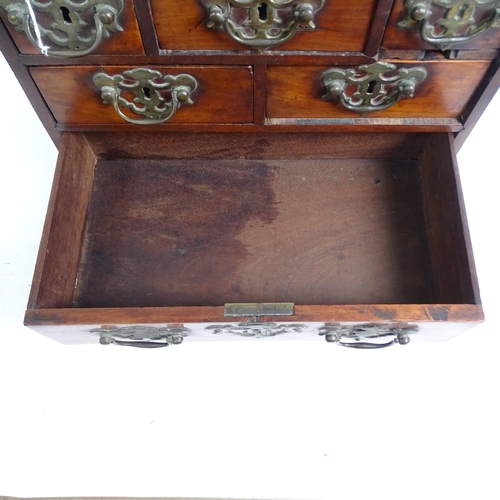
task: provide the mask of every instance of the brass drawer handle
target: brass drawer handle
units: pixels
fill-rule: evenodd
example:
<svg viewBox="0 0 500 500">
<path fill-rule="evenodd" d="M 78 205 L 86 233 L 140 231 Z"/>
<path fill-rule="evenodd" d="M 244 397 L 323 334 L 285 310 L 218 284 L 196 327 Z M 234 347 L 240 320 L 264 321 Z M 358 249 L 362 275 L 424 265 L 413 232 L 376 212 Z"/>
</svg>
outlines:
<svg viewBox="0 0 500 500">
<path fill-rule="evenodd" d="M 122 27 L 118 24 L 118 18 L 123 9 L 123 0 L 86 0 L 82 2 L 75 2 L 71 0 L 51 0 L 47 2 L 41 2 L 34 0 L 15 1 L 9 0 L 0 0 L 0 7 L 7 11 L 9 22 L 15 26 L 16 31 L 24 32 L 29 41 L 45 55 L 57 57 L 80 57 L 92 53 L 101 43 L 103 39 L 114 32 L 123 31 Z M 59 47 L 67 47 L 62 50 L 45 44 L 51 43 Z"/>
<path fill-rule="evenodd" d="M 101 91 L 101 96 L 104 104 L 112 104 L 117 114 L 123 119 L 130 123 L 142 125 L 160 124 L 170 120 L 177 111 L 181 105 L 192 105 L 191 94 L 197 87 L 197 82 L 194 77 L 187 74 L 181 74 L 176 76 L 164 75 L 159 71 L 146 68 L 135 68 L 113 76 L 103 73 L 96 74 L 93 78 L 94 83 Z M 125 114 L 123 110 L 127 110 L 143 118 L 134 118 Z M 170 101 L 166 98 L 165 94 L 170 94 Z"/>
<path fill-rule="evenodd" d="M 325 0 L 312 0 L 296 3 L 292 0 L 200 0 L 208 14 L 206 26 L 212 29 L 223 29 L 232 39 L 241 44 L 260 51 L 286 42 L 294 36 L 300 27 L 315 29 L 314 18 L 317 12 L 323 7 Z"/>
<path fill-rule="evenodd" d="M 175 326 L 158 327 L 146 326 L 133 326 L 119 327 L 112 325 L 103 325 L 102 327 L 90 330 L 91 333 L 97 333 L 99 336 L 99 344 L 104 345 L 113 344 L 123 346 L 128 346 L 144 348 L 155 348 L 166 347 L 172 344 L 177 345 L 182 343 L 184 338 L 191 330 L 181 325 Z"/>
<path fill-rule="evenodd" d="M 397 26 L 404 28 L 414 28 L 425 42 L 432 44 L 441 50 L 446 50 L 457 44 L 461 44 L 478 38 L 492 28 L 500 27 L 500 0 L 490 1 L 486 0 L 404 0 L 406 13 L 405 17 Z M 476 20 L 480 14 L 478 11 L 488 9 L 487 15 L 478 22 Z M 436 14 L 439 15 L 439 10 L 443 11 L 440 17 L 436 18 Z"/>
<path fill-rule="evenodd" d="M 326 94 L 322 97 L 327 100 L 337 101 L 346 108 L 362 115 L 373 112 L 387 109 L 397 103 L 400 99 L 413 97 L 418 84 L 426 78 L 427 74 L 426 69 L 418 67 L 398 69 L 394 64 L 379 62 L 368 65 L 362 65 L 355 69 L 346 69 L 332 68 L 326 71 L 321 78 L 326 89 Z"/>
<path fill-rule="evenodd" d="M 319 328 L 319 335 L 324 336 L 327 342 L 350 348 L 367 349 L 376 349 L 383 348 L 398 344 L 405 345 L 409 343 L 410 339 L 409 335 L 418 331 L 418 325 L 399 325 L 375 324 L 375 323 L 355 325 L 345 325 L 326 323 L 324 326 Z M 378 342 L 377 340 L 386 338 L 393 337 L 389 342 Z M 373 343 L 368 340 L 375 340 Z"/>
</svg>

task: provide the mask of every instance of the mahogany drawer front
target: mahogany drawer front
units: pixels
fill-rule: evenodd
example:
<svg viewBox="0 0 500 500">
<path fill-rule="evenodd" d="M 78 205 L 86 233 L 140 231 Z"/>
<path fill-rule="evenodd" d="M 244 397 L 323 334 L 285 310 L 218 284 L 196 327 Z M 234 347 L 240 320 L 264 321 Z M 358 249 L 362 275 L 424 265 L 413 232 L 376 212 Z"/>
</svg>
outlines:
<svg viewBox="0 0 500 500">
<path fill-rule="evenodd" d="M 460 116 L 491 65 L 486 61 L 468 62 L 458 61 L 441 61 L 437 62 L 419 61 L 406 62 L 393 61 L 397 68 L 424 68 L 428 76 L 416 88 L 414 97 L 400 100 L 390 108 L 370 113 L 368 117 L 393 118 L 455 118 Z M 271 119 L 276 118 L 355 118 L 361 115 L 342 106 L 336 102 L 325 99 L 326 89 L 322 82 L 322 75 L 330 68 L 324 67 L 274 66 L 267 69 L 267 117 Z"/>
<path fill-rule="evenodd" d="M 408 16 L 405 6 L 405 0 L 396 0 L 390 15 L 381 48 L 399 50 L 436 50 L 440 47 L 426 41 L 421 34 L 421 25 L 415 24 L 408 26 L 402 24 Z M 445 49 L 500 49 L 500 28 L 492 27 L 485 30 L 485 32 L 469 41 L 447 45 L 446 40 L 442 40 Z M 463 23 L 456 33 L 463 36 L 468 26 L 475 26 L 491 16 L 492 3 L 482 7 L 478 1 L 462 2 L 463 16 Z M 429 19 L 429 23 L 436 24 L 445 16 L 448 9 L 450 18 L 453 14 L 460 16 L 460 11 L 453 6 L 446 6 L 441 2 L 442 6 L 435 5 L 440 2 L 426 0 L 421 5 L 427 4 L 429 9 L 433 12 Z M 442 32 L 442 29 L 436 28 L 436 33 Z M 450 32 L 447 36 L 452 37 L 454 33 Z M 467 21 L 470 14 L 471 16 L 470 22 Z M 487 27 L 491 23 L 486 22 Z M 418 2 L 413 2 L 414 6 Z"/>
<path fill-rule="evenodd" d="M 197 80 L 197 87 L 191 96 L 194 104 L 181 107 L 167 123 L 251 123 L 253 119 L 253 75 L 250 67 L 189 66 L 159 67 L 148 66 L 166 75 L 176 75 L 188 74 Z M 101 90 L 93 83 L 93 77 L 97 74 L 104 72 L 110 75 L 120 74 L 131 68 L 119 66 L 83 67 L 43 67 L 31 68 L 31 74 L 58 123 L 65 124 L 127 124 L 115 111 L 112 105 L 105 105 L 101 98 Z"/>
<path fill-rule="evenodd" d="M 114 32 L 110 32 L 102 38 L 102 42 L 91 52 L 95 55 L 112 55 L 143 54 L 144 50 L 141 36 L 136 18 L 133 0 L 123 0 L 123 9 L 116 20 L 118 25 L 121 29 Z M 31 43 L 23 32 L 17 31 L 13 25 L 9 22 L 7 13 L 4 9 L 0 8 L 0 16 L 4 22 L 19 50 L 23 54 L 40 54 L 40 50 Z M 49 28 L 52 24 L 53 20 L 50 14 L 37 13 L 36 15 L 39 23 L 45 28 Z M 67 50 L 63 45 L 59 45 L 53 42 L 47 37 L 43 37 L 42 42 L 51 49 L 58 50 Z M 65 39 L 65 35 L 55 30 L 54 34 Z M 92 23 L 93 14 L 89 16 L 89 23 Z M 78 18 L 73 14 L 75 24 Z M 82 33 L 83 36 L 89 36 L 86 33 Z"/>
<path fill-rule="evenodd" d="M 314 19 L 316 29 L 299 31 L 292 39 L 282 45 L 278 45 L 279 50 L 294 51 L 346 51 L 360 52 L 364 50 L 376 4 L 376 0 L 337 0 L 333 2 L 326 1 L 323 7 L 316 15 Z M 248 50 L 248 48 L 234 41 L 222 30 L 212 30 L 206 26 L 207 12 L 198 0 L 187 2 L 175 2 L 175 6 L 163 0 L 151 0 L 151 6 L 160 48 L 167 50 Z"/>
<path fill-rule="evenodd" d="M 451 139 L 449 134 L 348 134 L 290 134 L 143 133 L 133 134 L 106 133 L 64 134 L 25 324 L 60 339 L 106 326 L 161 324 L 169 329 L 200 322 L 212 328 L 249 319 L 241 311 L 228 317 L 225 303 L 294 303 L 286 317 L 264 311 L 263 322 L 307 322 L 305 340 L 318 336 L 324 323 L 355 322 L 410 328 L 409 323 L 441 323 L 435 338 L 480 322 L 482 315 Z M 74 331 L 66 325 L 81 325 Z"/>
</svg>

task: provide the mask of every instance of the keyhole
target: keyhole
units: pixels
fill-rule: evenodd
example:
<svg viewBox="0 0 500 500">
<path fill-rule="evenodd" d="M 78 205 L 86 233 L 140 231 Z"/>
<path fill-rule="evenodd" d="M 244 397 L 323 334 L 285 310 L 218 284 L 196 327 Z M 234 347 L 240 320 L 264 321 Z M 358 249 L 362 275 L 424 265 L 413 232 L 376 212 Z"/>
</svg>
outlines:
<svg viewBox="0 0 500 500">
<path fill-rule="evenodd" d="M 266 3 L 260 3 L 257 8 L 259 13 L 259 19 L 263 21 L 267 20 L 268 11 L 268 7 Z"/>
<path fill-rule="evenodd" d="M 369 82 L 367 90 L 367 94 L 372 94 L 374 92 L 376 83 L 373 79 L 372 81 Z"/>
<path fill-rule="evenodd" d="M 146 87 L 143 87 L 144 98 L 145 97 L 147 99 L 151 99 L 151 92 L 150 88 Z"/>
<path fill-rule="evenodd" d="M 68 8 L 63 6 L 60 7 L 60 8 L 64 21 L 68 24 L 72 24 L 72 20 L 70 16 L 70 12 Z"/>
</svg>

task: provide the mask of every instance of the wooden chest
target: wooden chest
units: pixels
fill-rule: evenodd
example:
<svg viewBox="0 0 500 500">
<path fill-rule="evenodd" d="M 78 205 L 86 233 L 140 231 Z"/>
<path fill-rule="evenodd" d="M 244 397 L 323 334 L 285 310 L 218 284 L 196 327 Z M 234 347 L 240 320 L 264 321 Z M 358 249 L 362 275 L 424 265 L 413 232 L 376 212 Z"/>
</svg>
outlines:
<svg viewBox="0 0 500 500">
<path fill-rule="evenodd" d="M 453 2 L 444 10 L 439 2 L 328 0 L 307 3 L 192 0 L 188 2 L 112 0 L 91 2 L 85 11 L 68 1 L 44 10 L 31 1 L 31 9 L 0 0 L 1 47 L 52 138 L 59 146 L 59 158 L 25 324 L 64 343 L 96 342 L 155 347 L 183 341 L 267 337 L 327 341 L 350 347 L 369 348 L 408 343 L 409 339 L 447 339 L 483 320 L 455 155 L 500 82 L 497 53 L 500 43 L 497 3 Z"/>
</svg>

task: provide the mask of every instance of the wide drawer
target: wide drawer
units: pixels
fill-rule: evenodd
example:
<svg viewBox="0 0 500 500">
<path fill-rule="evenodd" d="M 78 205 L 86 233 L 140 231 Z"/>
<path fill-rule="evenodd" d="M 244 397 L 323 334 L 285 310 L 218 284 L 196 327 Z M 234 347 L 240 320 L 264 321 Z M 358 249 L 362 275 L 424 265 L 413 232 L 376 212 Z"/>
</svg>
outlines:
<svg viewBox="0 0 500 500">
<path fill-rule="evenodd" d="M 489 61 L 466 61 L 388 61 L 395 69 L 385 72 L 391 75 L 400 70 L 410 68 L 422 68 L 426 74 L 425 80 L 417 84 L 413 98 L 402 98 L 393 105 L 385 109 L 375 109 L 367 115 L 374 118 L 426 118 L 430 119 L 449 118 L 457 118 L 461 116 L 479 84 L 484 77 L 490 65 Z M 361 116 L 357 112 L 344 107 L 334 100 L 325 99 L 327 92 L 322 77 L 331 67 L 306 66 L 302 67 L 292 66 L 275 66 L 268 68 L 267 79 L 267 105 L 266 114 L 269 119 L 288 118 L 326 119 L 331 118 L 355 118 Z M 348 70 L 359 71 L 361 80 L 363 73 L 355 68 L 341 67 Z"/>
<path fill-rule="evenodd" d="M 251 123 L 253 119 L 253 77 L 251 68 L 247 66 L 230 67 L 214 66 L 176 66 L 172 67 L 150 66 L 139 71 L 155 71 L 162 75 L 157 80 L 164 82 L 166 76 L 176 77 L 187 74 L 196 81 L 195 88 L 190 94 L 191 104 L 181 106 L 177 112 L 168 119 L 168 123 Z M 118 114 L 112 105 L 103 102 L 102 89 L 95 84 L 94 77 L 104 74 L 116 79 L 118 75 L 127 75 L 127 71 L 137 69 L 123 66 L 81 66 L 77 67 L 35 67 L 30 70 L 34 80 L 57 122 L 61 124 L 100 125 L 127 124 L 123 117 Z M 148 90 L 150 102 L 158 86 L 154 81 L 124 76 L 123 80 L 127 85 L 139 87 L 143 94 Z M 126 116 L 132 120 L 142 120 L 145 116 L 127 111 Z M 135 96 L 129 92 L 126 96 L 129 106 L 135 103 Z M 137 104 L 141 109 L 144 104 Z"/>
<path fill-rule="evenodd" d="M 65 342 L 100 341 L 97 332 L 135 325 L 190 329 L 186 340 L 214 338 L 214 329 L 231 337 L 238 322 L 261 320 L 287 326 L 295 338 L 316 339 L 327 329 L 358 327 L 410 329 L 415 338 L 445 339 L 483 320 L 450 134 L 230 134 L 136 133 L 133 140 L 126 134 L 65 134 L 63 140 L 25 324 Z M 247 304 L 248 314 L 238 305 L 228 317 L 226 304 Z"/>
<path fill-rule="evenodd" d="M 317 13 L 314 19 L 315 29 L 300 30 L 287 42 L 276 46 L 279 50 L 294 51 L 321 51 L 362 52 L 367 41 L 376 2 L 372 0 L 337 0 L 333 2 L 326 1 L 324 6 Z M 201 1 L 183 2 L 176 3 L 175 8 L 163 0 L 151 0 L 151 7 L 160 49 L 172 50 L 249 50 L 249 47 L 235 41 L 223 29 L 215 30 L 207 27 L 208 15 Z M 256 6 L 257 2 L 228 2 L 237 7 L 243 17 L 240 25 L 245 26 L 245 18 L 251 16 L 244 7 L 252 5 Z M 292 2 L 268 2 L 268 9 L 281 3 L 285 6 L 293 6 Z"/>
</svg>

